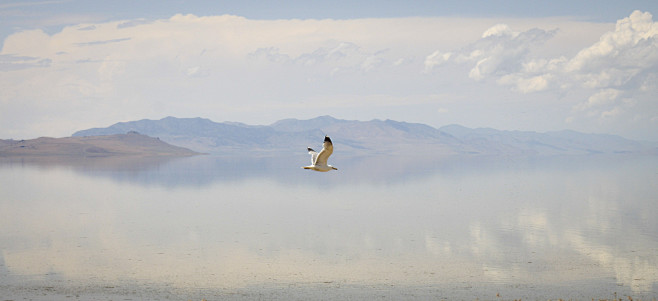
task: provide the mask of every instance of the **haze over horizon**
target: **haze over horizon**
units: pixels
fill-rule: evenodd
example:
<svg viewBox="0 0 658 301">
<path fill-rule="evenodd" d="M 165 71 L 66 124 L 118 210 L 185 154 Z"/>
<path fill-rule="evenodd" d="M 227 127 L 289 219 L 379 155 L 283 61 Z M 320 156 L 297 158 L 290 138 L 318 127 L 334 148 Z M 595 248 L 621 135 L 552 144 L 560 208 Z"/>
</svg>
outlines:
<svg viewBox="0 0 658 301">
<path fill-rule="evenodd" d="M 203 117 L 217 122 L 232 121 L 262 126 L 285 118 L 308 119 L 324 115 L 350 120 L 390 119 L 439 127 L 453 123 L 465 126 L 541 132 L 569 129 L 587 133 L 613 134 L 636 140 L 658 140 L 658 24 L 653 21 L 658 9 L 656 1 L 604 1 L 595 6 L 573 1 L 559 1 L 537 4 L 509 0 L 500 2 L 401 1 L 324 2 L 287 1 L 277 5 L 252 1 L 218 1 L 154 2 L 52 0 L 48 1 L 5 1 L 0 4 L 0 139 L 27 139 L 41 136 L 64 137 L 83 129 L 108 126 L 117 122 L 167 117 Z"/>
</svg>

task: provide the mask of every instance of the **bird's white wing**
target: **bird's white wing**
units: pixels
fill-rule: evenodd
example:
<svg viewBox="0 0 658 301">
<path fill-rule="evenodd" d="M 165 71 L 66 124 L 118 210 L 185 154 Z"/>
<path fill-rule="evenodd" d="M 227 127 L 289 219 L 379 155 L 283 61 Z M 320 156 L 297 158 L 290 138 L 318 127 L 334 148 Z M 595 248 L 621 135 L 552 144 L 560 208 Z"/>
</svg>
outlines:
<svg viewBox="0 0 658 301">
<path fill-rule="evenodd" d="M 325 136 L 325 139 L 323 145 L 323 149 L 318 153 L 317 158 L 315 162 L 315 165 L 322 165 L 326 166 L 329 157 L 333 152 L 333 145 L 331 139 L 327 136 Z"/>
<path fill-rule="evenodd" d="M 311 164 L 314 165 L 316 164 L 316 161 L 318 157 L 318 153 L 311 148 L 309 147 L 307 148 L 309 153 L 310 155 L 311 153 Z"/>
</svg>

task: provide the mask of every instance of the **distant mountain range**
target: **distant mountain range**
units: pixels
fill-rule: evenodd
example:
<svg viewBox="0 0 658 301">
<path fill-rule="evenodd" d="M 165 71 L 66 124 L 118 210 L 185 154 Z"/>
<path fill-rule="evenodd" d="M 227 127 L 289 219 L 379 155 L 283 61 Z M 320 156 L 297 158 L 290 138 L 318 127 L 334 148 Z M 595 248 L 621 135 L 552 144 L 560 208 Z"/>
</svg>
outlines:
<svg viewBox="0 0 658 301">
<path fill-rule="evenodd" d="M 55 138 L 49 138 L 45 137 L 28 140 L 0 140 L 0 157 L 6 157 L 27 156 L 31 157 L 42 156 L 93 157 L 134 156 L 183 156 L 196 155 L 197 153 L 185 148 L 168 144 L 158 139 L 139 134 L 135 132 L 130 132 L 121 134 L 97 136 Z"/>
<path fill-rule="evenodd" d="M 226 122 L 218 123 L 204 118 L 182 118 L 168 117 L 158 120 L 143 120 L 117 123 L 109 127 L 88 129 L 74 133 L 72 137 L 77 137 L 124 134 L 130 132 L 136 132 L 160 139 L 165 142 L 199 152 L 215 154 L 262 153 L 287 153 L 306 152 L 307 146 L 320 148 L 324 135 L 329 135 L 334 143 L 335 153 L 358 154 L 374 153 L 383 154 L 415 154 L 438 155 L 465 154 L 499 155 L 503 154 L 518 155 L 549 155 L 610 153 L 645 153 L 658 154 L 658 145 L 654 143 L 639 142 L 612 135 L 596 134 L 586 134 L 568 130 L 542 133 L 526 131 L 504 131 L 487 128 L 472 129 L 457 125 L 452 125 L 436 128 L 423 124 L 384 120 L 359 121 L 338 119 L 328 116 L 321 116 L 310 120 L 287 119 L 281 120 L 269 125 L 261 125 L 257 126 L 234 122 Z"/>
</svg>

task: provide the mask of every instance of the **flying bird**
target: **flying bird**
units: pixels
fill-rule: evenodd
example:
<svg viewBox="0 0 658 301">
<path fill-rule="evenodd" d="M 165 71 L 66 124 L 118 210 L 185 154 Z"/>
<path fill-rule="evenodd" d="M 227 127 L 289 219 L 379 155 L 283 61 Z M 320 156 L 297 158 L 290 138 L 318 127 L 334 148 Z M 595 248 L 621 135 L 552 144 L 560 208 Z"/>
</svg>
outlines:
<svg viewBox="0 0 658 301">
<path fill-rule="evenodd" d="M 323 145 L 323 149 L 319 153 L 309 147 L 307 148 L 309 153 L 311 156 L 311 161 L 312 165 L 301 167 L 307 169 L 311 169 L 316 171 L 325 172 L 332 170 L 337 170 L 337 168 L 327 164 L 327 160 L 333 151 L 333 145 L 331 139 L 327 136 L 325 136 Z"/>
</svg>

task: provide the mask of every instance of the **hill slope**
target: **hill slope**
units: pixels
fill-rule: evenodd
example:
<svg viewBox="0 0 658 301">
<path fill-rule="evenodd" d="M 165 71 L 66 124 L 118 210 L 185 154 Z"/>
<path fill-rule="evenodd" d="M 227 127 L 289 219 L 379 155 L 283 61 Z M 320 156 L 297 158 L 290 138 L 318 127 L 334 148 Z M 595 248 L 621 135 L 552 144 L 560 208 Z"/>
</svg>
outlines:
<svg viewBox="0 0 658 301">
<path fill-rule="evenodd" d="M 440 130 L 453 136 L 466 144 L 470 145 L 479 152 L 498 154 L 531 154 L 554 155 L 563 154 L 628 153 L 649 152 L 657 145 L 639 142 L 612 135 L 598 134 L 586 134 L 568 130 L 542 133 L 526 131 L 504 131 L 488 128 L 472 129 L 457 125 L 452 125 L 439 128 Z"/>
<path fill-rule="evenodd" d="M 305 152 L 307 146 L 320 147 L 324 135 L 330 135 L 334 141 L 336 154 L 341 152 L 357 154 L 375 153 L 412 155 L 422 153 L 433 155 L 462 154 L 511 154 L 544 155 L 569 154 L 655 152 L 655 145 L 649 145 L 611 135 L 587 134 L 570 131 L 541 133 L 524 131 L 501 131 L 493 129 L 472 129 L 456 125 L 447 126 L 438 129 L 423 124 L 384 120 L 359 121 L 338 119 L 328 116 L 321 116 L 308 120 L 284 119 L 267 126 L 255 126 L 230 122 L 218 123 L 204 118 L 180 118 L 168 117 L 158 120 L 143 120 L 117 123 L 107 128 L 97 128 L 80 131 L 73 134 L 74 137 L 117 134 L 135 131 L 154 137 L 158 137 L 164 141 L 198 151 L 217 154 L 255 152 L 263 153 L 282 152 Z"/>
<path fill-rule="evenodd" d="M 158 139 L 139 134 L 135 132 L 130 132 L 126 134 L 121 134 L 101 136 L 76 137 L 58 138 L 49 138 L 45 137 L 29 140 L 23 140 L 19 141 L 11 140 L 0 140 L 0 156 L 70 156 L 97 157 L 116 156 L 137 155 L 160 156 L 185 156 L 199 154 L 188 149 L 168 144 Z"/>
<path fill-rule="evenodd" d="M 129 131 L 137 131 L 153 137 L 157 137 L 169 143 L 186 147 L 197 151 L 213 153 L 252 152 L 305 152 L 307 146 L 320 147 L 325 134 L 332 136 L 340 146 L 335 149 L 336 152 L 344 152 L 363 153 L 367 152 L 392 153 L 415 151 L 431 151 L 443 154 L 452 154 L 461 152 L 461 143 L 453 137 L 427 125 L 400 122 L 389 120 L 356 121 L 335 119 L 329 116 L 323 116 L 308 120 L 285 119 L 268 126 L 254 126 L 238 123 L 217 123 L 203 118 L 181 118 L 167 117 L 160 120 L 143 120 L 118 123 L 106 128 L 96 128 L 76 132 L 72 136 L 79 137 L 125 133 Z"/>
</svg>

